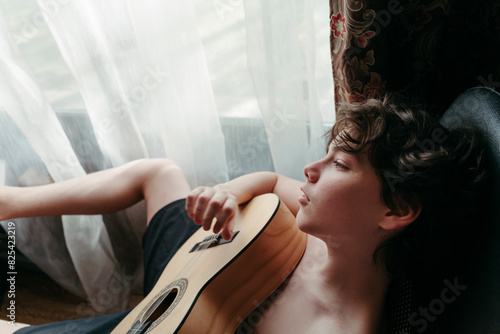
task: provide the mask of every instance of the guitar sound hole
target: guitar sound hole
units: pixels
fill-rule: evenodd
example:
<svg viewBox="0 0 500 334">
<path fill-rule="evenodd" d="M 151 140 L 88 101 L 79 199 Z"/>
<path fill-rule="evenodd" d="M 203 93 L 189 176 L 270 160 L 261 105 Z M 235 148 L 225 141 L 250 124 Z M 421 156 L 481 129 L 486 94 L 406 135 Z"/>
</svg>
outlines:
<svg viewBox="0 0 500 334">
<path fill-rule="evenodd" d="M 153 322 L 159 318 L 163 313 L 165 313 L 175 300 L 178 294 L 179 290 L 177 288 L 173 288 L 168 294 L 159 304 L 156 304 L 152 305 L 152 308 L 155 308 L 151 315 L 146 319 L 145 323 L 149 322 Z"/>
</svg>

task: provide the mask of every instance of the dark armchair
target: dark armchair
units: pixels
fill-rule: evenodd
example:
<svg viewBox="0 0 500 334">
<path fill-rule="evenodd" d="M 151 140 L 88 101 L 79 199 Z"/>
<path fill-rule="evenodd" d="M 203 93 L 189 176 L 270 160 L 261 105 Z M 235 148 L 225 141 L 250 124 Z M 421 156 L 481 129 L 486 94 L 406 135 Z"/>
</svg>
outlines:
<svg viewBox="0 0 500 334">
<path fill-rule="evenodd" d="M 477 87 L 465 91 L 454 101 L 441 118 L 441 123 L 450 130 L 463 125 L 478 128 L 485 136 L 488 165 L 491 175 L 491 184 L 484 194 L 487 199 L 487 209 L 470 222 L 474 232 L 467 236 L 464 243 L 459 245 L 460 253 L 456 257 L 459 266 L 454 267 L 446 276 L 437 276 L 426 282 L 405 281 L 393 284 L 389 291 L 387 303 L 387 321 L 390 334 L 416 333 L 437 334 L 487 334 L 500 333 L 500 93 L 486 87 Z"/>
</svg>

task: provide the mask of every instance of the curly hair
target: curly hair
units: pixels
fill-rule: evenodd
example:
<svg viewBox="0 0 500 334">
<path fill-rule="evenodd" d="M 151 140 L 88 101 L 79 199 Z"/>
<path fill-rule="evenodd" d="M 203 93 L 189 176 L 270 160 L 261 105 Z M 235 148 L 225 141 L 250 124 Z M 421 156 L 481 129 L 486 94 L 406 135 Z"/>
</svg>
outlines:
<svg viewBox="0 0 500 334">
<path fill-rule="evenodd" d="M 421 210 L 417 219 L 399 232 L 382 242 L 374 253 L 374 261 L 381 259 L 391 277 L 402 279 L 421 277 L 443 271 L 446 266 L 458 259 L 456 252 L 460 245 L 474 228 L 470 220 L 477 213 L 482 202 L 481 196 L 485 187 L 487 174 L 484 158 L 484 141 L 481 135 L 472 128 L 463 127 L 448 131 L 429 113 L 419 106 L 409 107 L 391 97 L 386 97 L 380 100 L 371 99 L 362 104 L 342 104 L 338 110 L 337 121 L 330 133 L 330 141 L 340 141 L 339 147 L 349 153 L 367 152 L 369 160 L 381 182 L 381 198 L 388 208 L 397 212 L 406 212 L 410 209 Z"/>
</svg>

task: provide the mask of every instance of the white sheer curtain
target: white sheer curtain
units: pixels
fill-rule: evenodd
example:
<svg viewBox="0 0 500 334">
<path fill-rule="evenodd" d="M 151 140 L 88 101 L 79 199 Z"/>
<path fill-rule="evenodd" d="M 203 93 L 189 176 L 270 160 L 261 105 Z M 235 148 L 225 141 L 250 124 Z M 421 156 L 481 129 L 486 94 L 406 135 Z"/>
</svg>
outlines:
<svg viewBox="0 0 500 334">
<path fill-rule="evenodd" d="M 101 169 L 120 165 L 134 159 L 150 157 L 170 157 L 180 164 L 192 186 L 217 184 L 242 173 L 266 169 L 301 179 L 304 164 L 321 156 L 324 125 L 334 121 L 333 86 L 329 53 L 329 31 L 328 2 L 315 2 L 311 0 L 191 1 L 130 0 L 84 1 L 52 0 L 22 0 L 16 6 L 0 0 L 0 99 L 1 112 L 0 159 L 5 160 L 5 182 L 10 185 L 27 186 L 61 181 Z M 99 313 L 123 310 L 133 284 L 141 279 L 141 237 L 145 227 L 143 207 L 138 205 L 116 215 L 94 216 L 46 217 L 17 220 L 17 247 L 31 260 L 67 289 L 89 300 Z"/>
</svg>

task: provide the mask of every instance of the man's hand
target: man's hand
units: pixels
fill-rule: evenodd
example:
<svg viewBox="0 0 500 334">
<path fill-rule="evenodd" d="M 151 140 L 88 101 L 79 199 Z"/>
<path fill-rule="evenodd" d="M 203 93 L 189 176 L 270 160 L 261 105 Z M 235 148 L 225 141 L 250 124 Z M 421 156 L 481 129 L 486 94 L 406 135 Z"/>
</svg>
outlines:
<svg viewBox="0 0 500 334">
<path fill-rule="evenodd" d="M 225 190 L 219 185 L 214 187 L 200 187 L 196 188 L 187 196 L 186 203 L 186 210 L 190 218 L 198 225 L 202 225 L 204 230 L 208 230 L 211 228 L 214 218 L 216 218 L 216 222 L 213 228 L 213 232 L 217 233 L 221 232 L 222 237 L 227 240 L 231 239 L 233 228 L 234 230 L 234 217 L 238 208 L 238 201 L 235 195 Z"/>
<path fill-rule="evenodd" d="M 302 194 L 300 187 L 303 183 L 277 174 L 273 172 L 257 172 L 249 174 L 243 175 L 225 183 L 219 184 L 214 187 L 199 187 L 190 192 L 186 200 L 186 210 L 190 218 L 198 225 L 202 225 L 205 230 L 209 230 L 211 228 L 214 218 L 217 220 L 213 227 L 213 233 L 220 233 L 225 240 L 230 240 L 234 227 L 234 218 L 238 211 L 238 205 L 247 202 L 256 196 L 263 194 L 272 192 L 277 194 L 291 211 L 295 216 L 300 207 L 298 199 Z"/>
</svg>

